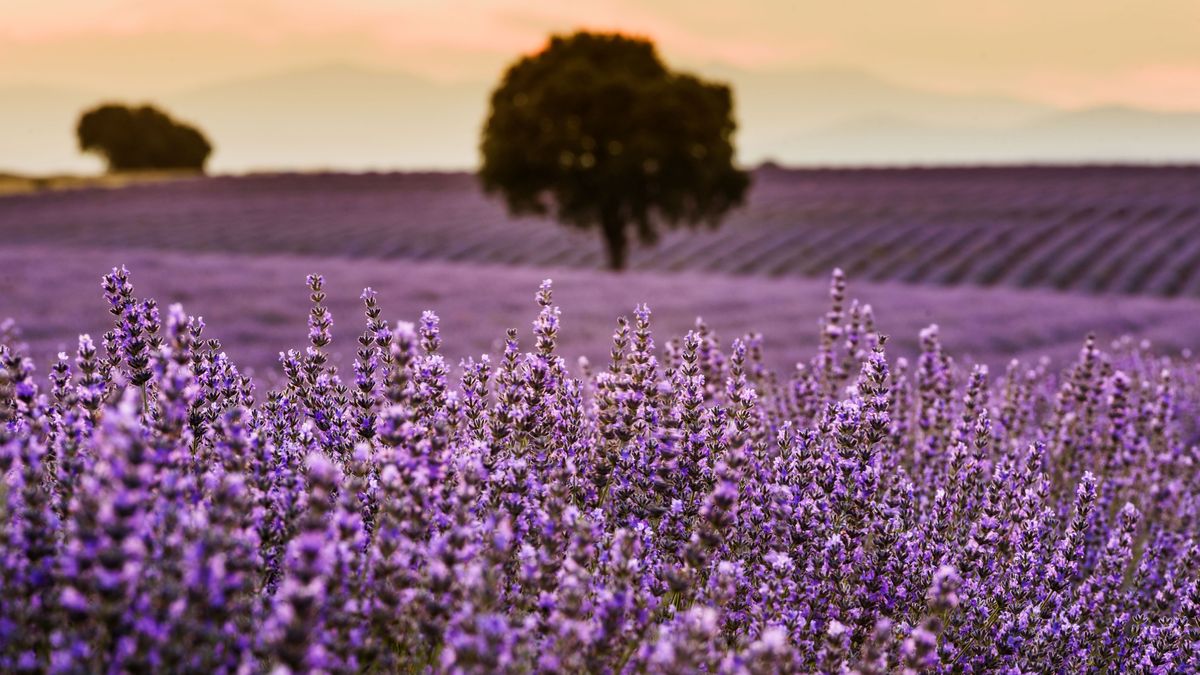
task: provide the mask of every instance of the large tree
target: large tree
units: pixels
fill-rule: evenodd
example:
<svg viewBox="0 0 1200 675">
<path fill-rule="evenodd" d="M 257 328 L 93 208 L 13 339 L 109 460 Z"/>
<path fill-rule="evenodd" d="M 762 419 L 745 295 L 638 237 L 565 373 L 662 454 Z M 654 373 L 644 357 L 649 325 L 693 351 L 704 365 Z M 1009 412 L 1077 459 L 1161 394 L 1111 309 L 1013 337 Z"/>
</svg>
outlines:
<svg viewBox="0 0 1200 675">
<path fill-rule="evenodd" d="M 85 112 L 79 120 L 76 131 L 81 151 L 96 153 L 104 157 L 111 171 L 170 169 L 202 170 L 213 148 L 206 137 L 194 126 L 178 121 L 156 108 L 148 105 L 134 107 L 117 104 L 104 104 Z"/>
<path fill-rule="evenodd" d="M 491 97 L 491 111 L 483 132 L 481 177 L 485 190 L 502 194 L 512 214 L 551 214 L 565 224 L 583 228 L 599 226 L 607 246 L 610 266 L 617 270 L 624 268 L 632 230 L 643 243 L 654 243 L 660 226 L 715 224 L 731 209 L 742 202 L 750 177 L 734 165 L 732 98 L 730 87 L 667 69 L 648 40 L 620 35 L 581 32 L 568 36 L 553 36 L 544 50 L 515 62 Z"/>
</svg>

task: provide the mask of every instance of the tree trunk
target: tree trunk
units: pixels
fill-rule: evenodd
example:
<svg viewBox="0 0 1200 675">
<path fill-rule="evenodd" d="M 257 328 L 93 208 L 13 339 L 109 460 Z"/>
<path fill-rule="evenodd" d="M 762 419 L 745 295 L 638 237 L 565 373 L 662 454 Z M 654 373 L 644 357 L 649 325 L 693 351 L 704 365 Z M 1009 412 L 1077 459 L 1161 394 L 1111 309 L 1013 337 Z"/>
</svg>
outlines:
<svg viewBox="0 0 1200 675">
<path fill-rule="evenodd" d="M 619 272 L 625 269 L 628 244 L 625 229 L 625 224 L 615 210 L 606 210 L 602 216 L 602 233 L 606 244 L 609 267 L 612 271 Z"/>
</svg>

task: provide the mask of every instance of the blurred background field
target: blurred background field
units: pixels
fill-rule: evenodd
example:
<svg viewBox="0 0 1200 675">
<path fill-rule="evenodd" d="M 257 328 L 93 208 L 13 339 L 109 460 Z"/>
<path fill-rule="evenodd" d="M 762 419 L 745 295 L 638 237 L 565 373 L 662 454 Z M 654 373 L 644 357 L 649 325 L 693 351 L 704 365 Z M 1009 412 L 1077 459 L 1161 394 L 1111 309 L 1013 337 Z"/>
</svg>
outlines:
<svg viewBox="0 0 1200 675">
<path fill-rule="evenodd" d="M 1200 297 L 1200 170 L 1191 167 L 1014 167 L 994 168 L 794 170 L 758 169 L 746 204 L 716 230 L 666 232 L 658 245 L 632 251 L 631 269 L 663 273 L 688 272 L 759 277 L 824 277 L 840 266 L 852 280 L 1048 289 L 1086 292 Z M 544 219 L 507 217 L 501 203 L 482 194 L 474 176 L 463 173 L 387 174 L 280 174 L 136 184 L 120 191 L 85 189 L 13 197 L 0 201 L 0 228 L 9 244 L 48 244 L 118 251 L 126 247 L 215 253 L 327 255 L 367 258 L 594 269 L 603 267 L 603 251 L 594 233 L 559 227 Z"/>
<path fill-rule="evenodd" d="M 140 171 L 92 175 L 84 174 L 68 174 L 29 175 L 0 172 L 0 196 L 28 194 L 47 191 L 85 189 L 86 188 L 117 188 L 143 184 L 165 182 L 195 177 L 197 172 L 187 171 L 163 171 Z"/>
<path fill-rule="evenodd" d="M 386 316 L 415 322 L 423 309 L 434 309 L 441 316 L 448 356 L 454 359 L 499 351 L 506 327 L 516 327 L 527 342 L 537 309 L 532 297 L 544 275 L 554 278 L 556 302 L 562 306 L 561 354 L 604 362 L 617 315 L 630 315 L 636 303 L 647 302 L 653 311 L 657 342 L 682 335 L 699 315 L 727 342 L 752 330 L 764 333 L 767 361 L 782 372 L 811 354 L 818 337 L 818 320 L 829 306 L 827 280 L 738 278 L 688 273 L 665 275 L 634 272 L 620 276 L 582 270 L 406 261 L 350 260 L 338 257 L 167 253 L 128 249 L 115 256 L 113 252 L 13 247 L 0 252 L 0 314 L 15 317 L 36 354 L 46 357 L 73 346 L 74 332 L 86 328 L 96 337 L 109 328 L 110 316 L 98 289 L 99 271 L 119 259 L 130 267 L 137 292 L 167 302 L 182 302 L 188 311 L 206 317 L 206 336 L 220 338 L 236 363 L 261 371 L 273 368 L 280 350 L 303 347 L 306 339 L 304 275 L 317 270 L 327 277 L 328 304 L 334 314 L 334 357 L 346 367 L 353 357 L 354 341 L 365 325 L 359 293 L 367 285 L 377 290 Z M 936 322 L 953 356 L 1002 368 L 1011 357 L 1034 364 L 1042 355 L 1062 361 L 1075 355 L 1088 331 L 1095 331 L 1104 343 L 1131 332 L 1170 352 L 1188 348 L 1200 327 L 1200 302 L 1132 297 L 1092 298 L 1044 292 L 962 288 L 944 289 L 850 282 L 850 295 L 875 306 L 880 329 L 890 336 L 896 354 L 914 355 L 918 330 Z"/>
<path fill-rule="evenodd" d="M 552 277 L 563 313 L 562 354 L 604 362 L 616 317 L 644 301 L 654 310 L 659 343 L 684 333 L 700 315 L 727 340 L 755 330 L 766 335 L 766 360 L 783 372 L 811 354 L 828 301 L 828 272 L 837 264 L 849 269 L 850 295 L 872 304 L 896 355 L 913 355 L 919 329 L 937 322 L 953 356 L 1001 367 L 1012 357 L 1032 364 L 1045 355 L 1060 364 L 1074 356 L 1086 334 L 1093 330 L 1105 343 L 1126 334 L 1150 340 L 1167 354 L 1194 347 L 1200 328 L 1200 305 L 1190 282 L 1174 290 L 1151 284 L 1173 264 L 1192 280 L 1196 246 L 1151 246 L 1171 233 L 1192 244 L 1196 171 L 1179 169 L 965 171 L 761 172 L 748 207 L 718 232 L 665 240 L 658 248 L 635 252 L 632 271 L 619 276 L 602 270 L 603 253 L 592 235 L 532 220 L 508 220 L 499 205 L 480 196 L 471 176 L 454 174 L 294 175 L 199 179 L 110 190 L 94 188 L 0 198 L 0 227 L 9 234 L 0 252 L 0 316 L 14 317 L 40 359 L 73 347 L 74 334 L 86 329 L 98 337 L 110 324 L 98 277 L 114 265 L 127 264 L 139 293 L 202 315 L 238 363 L 271 373 L 280 350 L 304 346 L 307 273 L 324 273 L 335 322 L 334 354 L 347 366 L 364 323 L 358 295 L 364 286 L 376 288 L 387 318 L 415 321 L 426 308 L 440 313 L 451 358 L 494 352 L 507 327 L 518 327 L 524 337 L 536 313 L 533 295 L 541 278 Z M 1113 260 L 1115 273 L 1089 294 L 1087 283 L 1098 259 Z M 998 251 L 983 234 L 992 223 L 1008 224 L 1009 251 Z M 1061 232 L 1062 220 L 1074 217 L 1073 229 Z M 993 268 L 1003 272 L 989 281 L 982 273 Z M 1063 278 L 1072 292 L 1058 290 Z"/>
</svg>

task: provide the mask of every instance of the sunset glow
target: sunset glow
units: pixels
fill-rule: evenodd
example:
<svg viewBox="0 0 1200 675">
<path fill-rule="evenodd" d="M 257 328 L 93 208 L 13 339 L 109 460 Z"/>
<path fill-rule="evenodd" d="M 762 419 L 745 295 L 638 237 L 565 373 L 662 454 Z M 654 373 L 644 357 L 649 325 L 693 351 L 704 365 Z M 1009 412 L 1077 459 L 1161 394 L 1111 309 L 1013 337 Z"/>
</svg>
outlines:
<svg viewBox="0 0 1200 675">
<path fill-rule="evenodd" d="M 854 68 L 900 82 L 948 92 L 991 92 L 1059 105 L 1123 104 L 1166 109 L 1200 109 L 1200 41 L 1193 39 L 1200 20 L 1200 3 L 1172 0 L 1139 3 L 1075 0 L 1048 3 L 1026 0 L 996 3 L 925 0 L 903 3 L 836 3 L 769 0 L 698 5 L 677 0 L 584 0 L 568 3 L 539 0 L 468 0 L 447 3 L 428 0 L 216 0 L 206 3 L 169 0 L 7 0 L 0 32 L 0 83 L 67 86 L 148 95 L 240 77 L 333 62 L 402 70 L 446 81 L 490 81 L 514 54 L 536 49 L 550 32 L 582 27 L 616 29 L 652 36 L 669 59 L 695 67 L 716 64 L 763 70 L 826 67 Z"/>
</svg>

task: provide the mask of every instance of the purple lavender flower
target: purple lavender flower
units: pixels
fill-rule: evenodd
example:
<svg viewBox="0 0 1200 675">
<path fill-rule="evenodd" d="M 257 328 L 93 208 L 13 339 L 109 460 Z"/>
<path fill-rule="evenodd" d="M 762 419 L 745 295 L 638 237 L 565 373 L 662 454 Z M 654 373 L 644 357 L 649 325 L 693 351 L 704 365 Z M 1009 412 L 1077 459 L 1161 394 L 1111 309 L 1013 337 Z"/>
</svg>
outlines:
<svg viewBox="0 0 1200 675">
<path fill-rule="evenodd" d="M 358 338 L 351 379 L 338 375 L 323 277 L 311 275 L 308 345 L 281 353 L 278 386 L 259 395 L 194 316 L 135 297 L 128 271 L 117 267 L 102 283 L 114 324 L 99 348 L 84 334 L 73 359 L 62 353 L 41 378 L 10 331 L 0 328 L 0 515 L 0 667 L 6 671 L 651 672 L 1189 672 L 1200 657 L 1200 452 L 1195 447 L 1200 382 L 1194 360 L 1161 358 L 1128 341 L 1106 354 L 1091 338 L 1060 378 L 1045 364 L 1013 365 L 1000 376 L 955 364 L 934 326 L 922 333 L 918 360 L 890 362 L 870 308 L 847 298 L 844 276 L 835 274 L 816 357 L 779 376 L 765 369 L 759 334 L 724 343 L 702 322 L 679 340 L 657 340 L 645 305 L 617 323 L 609 366 L 572 372 L 559 353 L 560 315 L 548 280 L 537 291 L 532 348 L 524 352 L 513 329 L 500 353 L 448 364 L 437 315 L 426 311 L 416 324 L 386 321 L 374 291 L 363 291 L 366 326 Z"/>
</svg>

